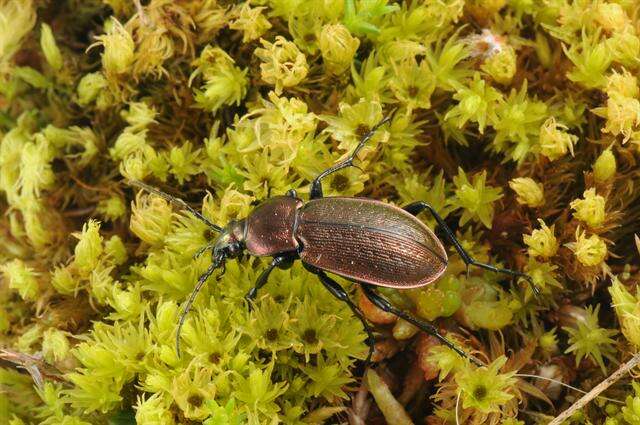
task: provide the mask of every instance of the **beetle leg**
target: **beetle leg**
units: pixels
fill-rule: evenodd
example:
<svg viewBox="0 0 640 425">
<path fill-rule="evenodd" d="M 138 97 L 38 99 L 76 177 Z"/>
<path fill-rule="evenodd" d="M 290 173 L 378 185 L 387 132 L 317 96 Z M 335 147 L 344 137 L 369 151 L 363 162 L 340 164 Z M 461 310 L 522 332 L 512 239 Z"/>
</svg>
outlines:
<svg viewBox="0 0 640 425">
<path fill-rule="evenodd" d="M 290 189 L 286 192 L 285 196 L 287 196 L 295 199 L 296 198 L 298 197 L 297 192 L 295 189 Z"/>
<path fill-rule="evenodd" d="M 278 256 L 273 258 L 273 259 L 269 266 L 259 275 L 253 288 L 251 288 L 245 296 L 245 298 L 248 302 L 249 310 L 251 310 L 251 306 L 254 299 L 256 298 L 258 290 L 264 286 L 267 282 L 269 276 L 273 269 L 280 266 L 284 266 L 288 265 L 287 262 L 292 260 L 290 256 Z"/>
<path fill-rule="evenodd" d="M 179 359 L 180 355 L 180 340 L 181 330 L 183 326 L 187 316 L 196 297 L 206 282 L 208 278 L 212 275 L 216 268 L 221 265 L 217 262 L 213 262 L 204 273 L 200 276 L 196 285 L 183 309 L 178 321 L 178 325 L 176 333 L 176 353 Z"/>
<path fill-rule="evenodd" d="M 215 246 L 215 242 L 206 245 L 198 249 L 192 258 L 195 260 L 197 259 L 208 250 L 213 249 Z"/>
<path fill-rule="evenodd" d="M 314 272 L 318 277 L 327 290 L 339 300 L 345 302 L 351 310 L 360 320 L 367 335 L 367 343 L 369 350 L 365 363 L 365 369 L 370 364 L 372 355 L 373 355 L 375 344 L 375 339 L 371 328 L 366 321 L 362 312 L 352 301 L 343 287 L 338 283 L 327 275 L 322 271 L 319 270 Z"/>
<path fill-rule="evenodd" d="M 361 286 L 366 297 L 375 305 L 384 311 L 392 314 L 412 324 L 427 333 L 435 337 L 439 340 L 446 346 L 454 351 L 461 356 L 468 359 L 477 366 L 484 366 L 482 363 L 459 348 L 445 337 L 432 325 L 416 318 L 392 305 L 391 303 L 376 292 L 368 284 L 360 283 Z"/>
<path fill-rule="evenodd" d="M 460 243 L 451 229 L 447 225 L 444 220 L 435 210 L 431 205 L 423 201 L 418 201 L 405 206 L 404 210 L 415 216 L 424 210 L 428 210 L 435 219 L 457 251 L 467 266 L 467 274 L 470 266 L 476 266 L 483 269 L 516 277 L 524 278 L 529 284 L 535 296 L 539 296 L 540 292 L 530 276 L 520 272 L 509 269 L 499 268 L 490 264 L 482 263 L 477 261 L 467 253 Z"/>
<path fill-rule="evenodd" d="M 342 169 L 354 166 L 353 162 L 359 152 L 381 126 L 390 121 L 392 115 L 389 115 L 382 120 L 371 129 L 360 141 L 354 150 L 348 158 L 341 162 L 332 166 L 324 171 L 313 180 L 310 191 L 310 199 L 315 199 L 323 197 L 322 183 L 321 180 L 329 175 Z"/>
</svg>

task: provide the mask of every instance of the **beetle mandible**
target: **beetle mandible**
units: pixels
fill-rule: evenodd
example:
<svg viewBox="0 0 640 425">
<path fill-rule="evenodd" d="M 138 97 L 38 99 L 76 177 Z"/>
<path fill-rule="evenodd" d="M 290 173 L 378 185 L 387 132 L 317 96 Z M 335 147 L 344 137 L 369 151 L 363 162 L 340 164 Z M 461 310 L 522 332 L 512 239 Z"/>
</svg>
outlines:
<svg viewBox="0 0 640 425">
<path fill-rule="evenodd" d="M 312 181 L 309 201 L 305 202 L 298 197 L 295 190 L 289 190 L 286 195 L 269 198 L 256 207 L 245 219 L 231 221 L 223 228 L 213 223 L 182 200 L 139 181 L 131 181 L 132 184 L 161 197 L 187 210 L 219 234 L 215 242 L 204 247 L 196 255 L 212 250 L 212 263 L 200 277 L 179 318 L 176 340 L 176 351 L 180 356 L 180 331 L 197 294 L 210 276 L 230 258 L 235 258 L 245 251 L 251 255 L 274 257 L 269 265 L 259 276 L 254 286 L 246 295 L 250 307 L 259 290 L 266 284 L 272 269 L 289 267 L 295 259 L 300 259 L 307 270 L 316 275 L 328 291 L 347 305 L 360 320 L 368 336 L 369 353 L 367 359 L 369 364 L 374 348 L 373 333 L 358 306 L 350 299 L 346 290 L 326 273 L 339 275 L 360 285 L 364 294 L 375 306 L 408 322 L 438 339 L 445 345 L 479 365 L 477 361 L 447 339 L 433 326 L 396 307 L 374 290 L 376 286 L 404 289 L 420 287 L 430 284 L 445 272 L 448 262 L 447 251 L 432 230 L 416 217 L 422 211 L 428 211 L 434 218 L 467 266 L 475 266 L 495 272 L 526 279 L 531 286 L 535 295 L 540 295 L 538 290 L 528 274 L 479 262 L 467 253 L 448 226 L 431 205 L 423 201 L 414 202 L 402 208 L 367 198 L 341 197 L 323 197 L 322 180 L 329 175 L 351 166 L 360 151 L 378 128 L 390 121 L 390 117 L 386 117 L 365 135 L 348 158 L 325 170 Z"/>
</svg>

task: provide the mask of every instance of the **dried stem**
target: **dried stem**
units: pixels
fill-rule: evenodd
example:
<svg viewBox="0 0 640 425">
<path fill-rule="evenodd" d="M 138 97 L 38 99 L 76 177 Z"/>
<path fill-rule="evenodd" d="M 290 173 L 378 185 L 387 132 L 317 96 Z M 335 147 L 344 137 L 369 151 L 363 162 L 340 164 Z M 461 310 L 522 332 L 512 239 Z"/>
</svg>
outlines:
<svg viewBox="0 0 640 425">
<path fill-rule="evenodd" d="M 586 394 L 578 400 L 571 406 L 551 421 L 548 425 L 559 425 L 569 418 L 578 410 L 582 408 L 601 393 L 621 378 L 632 369 L 640 363 L 640 353 L 633 356 L 634 357 L 624 364 L 619 367 L 613 374 L 608 377 Z"/>
</svg>

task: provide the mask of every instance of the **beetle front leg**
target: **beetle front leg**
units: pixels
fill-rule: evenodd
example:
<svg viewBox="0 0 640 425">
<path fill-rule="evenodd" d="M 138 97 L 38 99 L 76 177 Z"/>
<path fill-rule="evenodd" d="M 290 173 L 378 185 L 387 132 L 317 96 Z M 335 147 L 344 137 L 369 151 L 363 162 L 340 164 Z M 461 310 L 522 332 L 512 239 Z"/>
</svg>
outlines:
<svg viewBox="0 0 640 425">
<path fill-rule="evenodd" d="M 293 259 L 289 256 L 284 256 L 280 256 L 274 257 L 272 261 L 268 267 L 259 275 L 253 288 L 251 288 L 245 296 L 245 298 L 248 302 L 249 310 L 251 310 L 251 306 L 256 297 L 258 292 L 267 282 L 270 274 L 274 268 L 279 267 L 286 267 L 291 263 Z"/>
<path fill-rule="evenodd" d="M 312 270 L 318 277 L 327 290 L 339 300 L 346 303 L 354 314 L 360 320 L 367 335 L 367 340 L 366 342 L 369 348 L 369 352 L 365 361 L 365 369 L 370 364 L 375 346 L 375 339 L 371 328 L 368 324 L 362 312 L 352 301 L 343 287 L 320 270 L 316 271 Z"/>
<path fill-rule="evenodd" d="M 353 162 L 359 152 L 364 146 L 373 136 L 379 127 L 390 121 L 391 116 L 387 116 L 372 128 L 370 131 L 365 134 L 349 157 L 343 161 L 329 168 L 324 171 L 314 179 L 311 185 L 310 195 L 310 199 L 323 198 L 322 179 L 333 173 L 345 168 L 353 166 Z"/>
<path fill-rule="evenodd" d="M 412 324 L 427 333 L 435 337 L 439 340 L 446 346 L 454 351 L 461 356 L 468 359 L 477 366 L 484 366 L 482 363 L 459 348 L 445 337 L 432 325 L 416 318 L 409 314 L 395 307 L 387 300 L 374 291 L 369 284 L 360 283 L 361 286 L 366 297 L 377 307 L 384 311 L 392 314 Z"/>
<path fill-rule="evenodd" d="M 216 243 L 214 242 L 212 243 L 210 243 L 198 249 L 194 255 L 192 256 L 193 260 L 197 260 L 200 256 L 206 252 L 206 251 L 211 250 L 215 247 Z"/>
<path fill-rule="evenodd" d="M 179 359 L 181 355 L 180 348 L 180 342 L 181 330 L 183 326 L 187 316 L 198 294 L 206 282 L 208 278 L 212 275 L 216 268 L 220 266 L 220 262 L 213 262 L 204 273 L 200 276 L 196 285 L 183 309 L 183 310 L 179 317 L 178 324 L 176 332 L 176 339 L 175 343 L 176 347 L 176 353 Z"/>
<path fill-rule="evenodd" d="M 509 269 L 499 268 L 490 264 L 479 262 L 469 255 L 460 243 L 451 229 L 447 225 L 444 220 L 435 210 L 431 205 L 423 201 L 417 201 L 402 208 L 406 211 L 415 216 L 426 209 L 430 212 L 444 232 L 449 240 L 453 245 L 467 266 L 467 270 L 472 265 L 483 269 L 516 277 L 522 277 L 528 282 L 535 296 L 540 296 L 540 291 L 529 275 Z"/>
</svg>

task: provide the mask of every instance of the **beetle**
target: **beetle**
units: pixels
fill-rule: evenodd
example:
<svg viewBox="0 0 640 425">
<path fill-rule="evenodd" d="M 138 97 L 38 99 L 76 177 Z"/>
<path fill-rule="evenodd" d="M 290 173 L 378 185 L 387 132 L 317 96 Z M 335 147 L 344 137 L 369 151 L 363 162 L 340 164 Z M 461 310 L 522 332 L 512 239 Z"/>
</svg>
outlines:
<svg viewBox="0 0 640 425">
<path fill-rule="evenodd" d="M 322 180 L 333 173 L 352 166 L 359 152 L 379 128 L 391 120 L 387 116 L 363 137 L 349 157 L 320 173 L 311 183 L 309 200 L 304 202 L 293 189 L 282 196 L 272 197 L 262 202 L 244 219 L 231 221 L 224 228 L 216 225 L 182 200 L 139 181 L 131 181 L 131 184 L 157 195 L 187 210 L 219 234 L 215 241 L 199 250 L 196 257 L 211 249 L 213 262 L 200 277 L 179 318 L 176 340 L 176 351 L 180 356 L 180 331 L 198 292 L 217 268 L 224 268 L 226 259 L 239 257 L 244 251 L 253 256 L 272 256 L 270 264 L 258 277 L 254 286 L 245 296 L 250 306 L 274 269 L 290 267 L 295 260 L 301 260 L 305 268 L 317 276 L 326 289 L 339 300 L 345 303 L 360 320 L 368 337 L 369 351 L 366 362 L 370 361 L 374 348 L 372 330 L 358 306 L 352 301 L 343 287 L 326 273 L 332 273 L 359 284 L 364 294 L 375 306 L 408 322 L 436 338 L 462 356 L 480 365 L 478 361 L 468 355 L 445 337 L 433 326 L 396 307 L 376 291 L 374 287 L 387 287 L 401 289 L 423 287 L 435 281 L 445 272 L 448 262 L 447 252 L 435 233 L 415 216 L 427 210 L 434 218 L 467 266 L 473 266 L 527 280 L 536 296 L 540 292 L 527 274 L 476 261 L 462 246 L 443 219 L 432 206 L 421 200 L 401 208 L 369 198 L 323 197 Z"/>
</svg>

